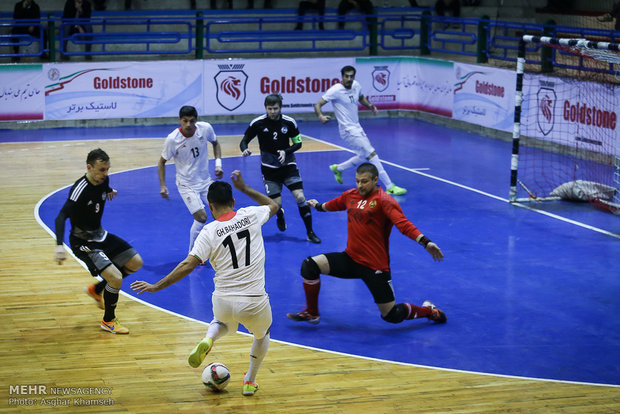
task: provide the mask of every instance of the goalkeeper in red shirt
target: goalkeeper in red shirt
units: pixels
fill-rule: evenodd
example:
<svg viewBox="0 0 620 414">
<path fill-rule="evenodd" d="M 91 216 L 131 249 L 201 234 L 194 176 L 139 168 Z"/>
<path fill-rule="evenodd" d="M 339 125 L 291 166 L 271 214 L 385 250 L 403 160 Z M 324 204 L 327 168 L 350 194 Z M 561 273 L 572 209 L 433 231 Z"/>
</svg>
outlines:
<svg viewBox="0 0 620 414">
<path fill-rule="evenodd" d="M 319 211 L 338 211 L 347 210 L 348 232 L 347 249 L 343 252 L 328 253 L 306 258 L 302 263 L 301 270 L 306 299 L 306 309 L 301 312 L 287 314 L 288 318 L 313 324 L 319 324 L 318 298 L 320 287 L 320 275 L 322 274 L 348 279 L 362 279 L 370 291 L 384 320 L 391 323 L 399 323 L 407 319 L 427 318 L 438 323 L 443 323 L 447 321 L 446 315 L 431 302 L 426 300 L 421 306 L 404 303 L 396 304 L 392 286 L 389 262 L 389 237 L 393 224 L 403 234 L 422 245 L 436 261 L 441 261 L 444 257 L 440 248 L 420 232 L 405 216 L 399 204 L 378 185 L 378 170 L 373 164 L 365 163 L 358 166 L 356 173 L 357 187 L 343 193 L 338 197 L 322 204 L 315 200 L 308 200 L 307 204 Z"/>
</svg>

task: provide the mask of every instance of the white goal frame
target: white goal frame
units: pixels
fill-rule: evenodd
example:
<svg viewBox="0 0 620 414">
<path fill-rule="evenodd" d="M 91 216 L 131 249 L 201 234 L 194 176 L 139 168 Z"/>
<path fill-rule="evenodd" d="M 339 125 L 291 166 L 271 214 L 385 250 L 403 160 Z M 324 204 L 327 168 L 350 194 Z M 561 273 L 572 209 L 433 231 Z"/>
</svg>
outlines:
<svg viewBox="0 0 620 414">
<path fill-rule="evenodd" d="M 530 201 L 556 200 L 560 197 L 535 197 L 518 178 L 519 150 L 521 131 L 521 106 L 523 102 L 523 84 L 526 60 L 526 45 L 531 44 L 537 44 L 551 46 L 560 46 L 568 48 L 579 49 L 580 53 L 590 56 L 598 60 L 616 64 L 620 64 L 620 55 L 615 52 L 620 52 L 620 44 L 605 42 L 595 42 L 584 39 L 569 39 L 544 36 L 524 35 L 519 43 L 516 71 L 516 85 L 513 132 L 509 199 L 510 203 Z M 614 186 L 620 191 L 620 162 L 617 151 L 613 156 L 615 165 Z M 531 196 L 528 198 L 517 198 L 517 189 L 519 185 Z M 611 204 L 610 210 L 614 212 L 620 211 L 620 205 Z"/>
</svg>

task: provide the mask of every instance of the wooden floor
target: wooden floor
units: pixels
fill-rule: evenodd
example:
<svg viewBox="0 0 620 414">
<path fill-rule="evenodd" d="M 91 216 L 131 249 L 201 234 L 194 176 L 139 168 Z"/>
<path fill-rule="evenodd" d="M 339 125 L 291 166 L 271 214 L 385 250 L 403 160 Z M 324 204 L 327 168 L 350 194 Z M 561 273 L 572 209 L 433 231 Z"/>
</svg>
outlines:
<svg viewBox="0 0 620 414">
<path fill-rule="evenodd" d="M 240 392 L 241 375 L 237 375 L 224 393 L 215 394 L 207 391 L 200 381 L 200 370 L 188 367 L 186 355 L 207 330 L 205 325 L 162 312 L 121 296 L 118 307 L 118 316 L 132 330 L 129 336 L 113 336 L 99 329 L 101 312 L 81 290 L 92 278 L 73 258 L 60 267 L 53 262 L 54 240 L 36 221 L 33 213 L 36 203 L 48 193 L 74 182 L 85 170 L 85 156 L 90 149 L 100 146 L 112 157 L 112 172 L 155 165 L 161 150 L 163 139 L 124 139 L 104 141 L 0 144 L 0 215 L 2 263 L 0 270 L 0 298 L 3 320 L 9 324 L 0 337 L 1 412 L 32 412 L 231 413 L 245 412 L 272 413 L 383 413 L 416 412 L 421 413 L 540 412 L 608 413 L 620 411 L 620 388 L 517 379 L 437 370 L 378 362 L 300 348 L 273 341 L 258 377 L 262 389 L 253 397 L 243 397 Z M 220 340 L 210 355 L 215 360 L 225 360 L 233 373 L 244 373 L 247 367 L 251 337 L 233 333 Z M 22 385 L 45 385 L 48 395 L 18 395 Z M 70 392 L 110 392 L 96 395 L 52 395 L 52 387 L 76 387 Z M 238 155 L 238 139 L 222 137 L 224 155 Z M 79 399 L 113 405 L 78 406 Z M 321 147 L 307 140 L 303 147 L 308 150 Z M 55 408 L 43 405 L 43 400 L 60 405 Z M 152 191 L 159 191 L 154 177 Z M 28 398 L 33 406 L 24 406 Z"/>
</svg>

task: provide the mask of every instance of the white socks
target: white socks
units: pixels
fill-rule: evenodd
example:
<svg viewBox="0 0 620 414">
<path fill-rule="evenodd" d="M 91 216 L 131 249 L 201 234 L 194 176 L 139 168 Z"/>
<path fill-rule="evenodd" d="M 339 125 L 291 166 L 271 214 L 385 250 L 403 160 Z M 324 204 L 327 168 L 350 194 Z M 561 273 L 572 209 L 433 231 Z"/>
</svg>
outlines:
<svg viewBox="0 0 620 414">
<path fill-rule="evenodd" d="M 265 356 L 268 350 L 270 339 L 269 332 L 264 337 L 260 339 L 254 338 L 250 354 L 250 364 L 247 372 L 244 378 L 244 381 L 248 381 L 255 382 L 256 375 Z"/>
</svg>

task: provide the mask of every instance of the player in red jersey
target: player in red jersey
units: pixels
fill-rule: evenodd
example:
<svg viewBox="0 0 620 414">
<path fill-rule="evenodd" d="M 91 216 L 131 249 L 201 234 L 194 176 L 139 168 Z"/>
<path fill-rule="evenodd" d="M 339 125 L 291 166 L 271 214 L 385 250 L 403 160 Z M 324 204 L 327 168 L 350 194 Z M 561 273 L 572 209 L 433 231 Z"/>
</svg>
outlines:
<svg viewBox="0 0 620 414">
<path fill-rule="evenodd" d="M 320 286 L 320 274 L 349 279 L 363 279 L 370 291 L 384 320 L 391 323 L 399 323 L 406 319 L 427 318 L 438 323 L 445 323 L 447 319 L 445 314 L 430 301 L 426 301 L 420 306 L 404 303 L 396 304 L 391 282 L 391 276 L 389 264 L 389 238 L 393 224 L 403 234 L 425 247 L 435 261 L 441 261 L 444 257 L 440 248 L 420 232 L 405 216 L 399 204 L 378 185 L 378 170 L 373 164 L 363 163 L 356 169 L 356 179 L 357 187 L 344 192 L 338 197 L 323 204 L 313 199 L 306 202 L 319 211 L 338 211 L 347 210 L 348 232 L 347 249 L 343 252 L 328 253 L 306 258 L 301 267 L 307 306 L 302 312 L 288 313 L 287 317 L 295 321 L 304 321 L 313 324 L 319 324 L 318 297 Z"/>
</svg>

